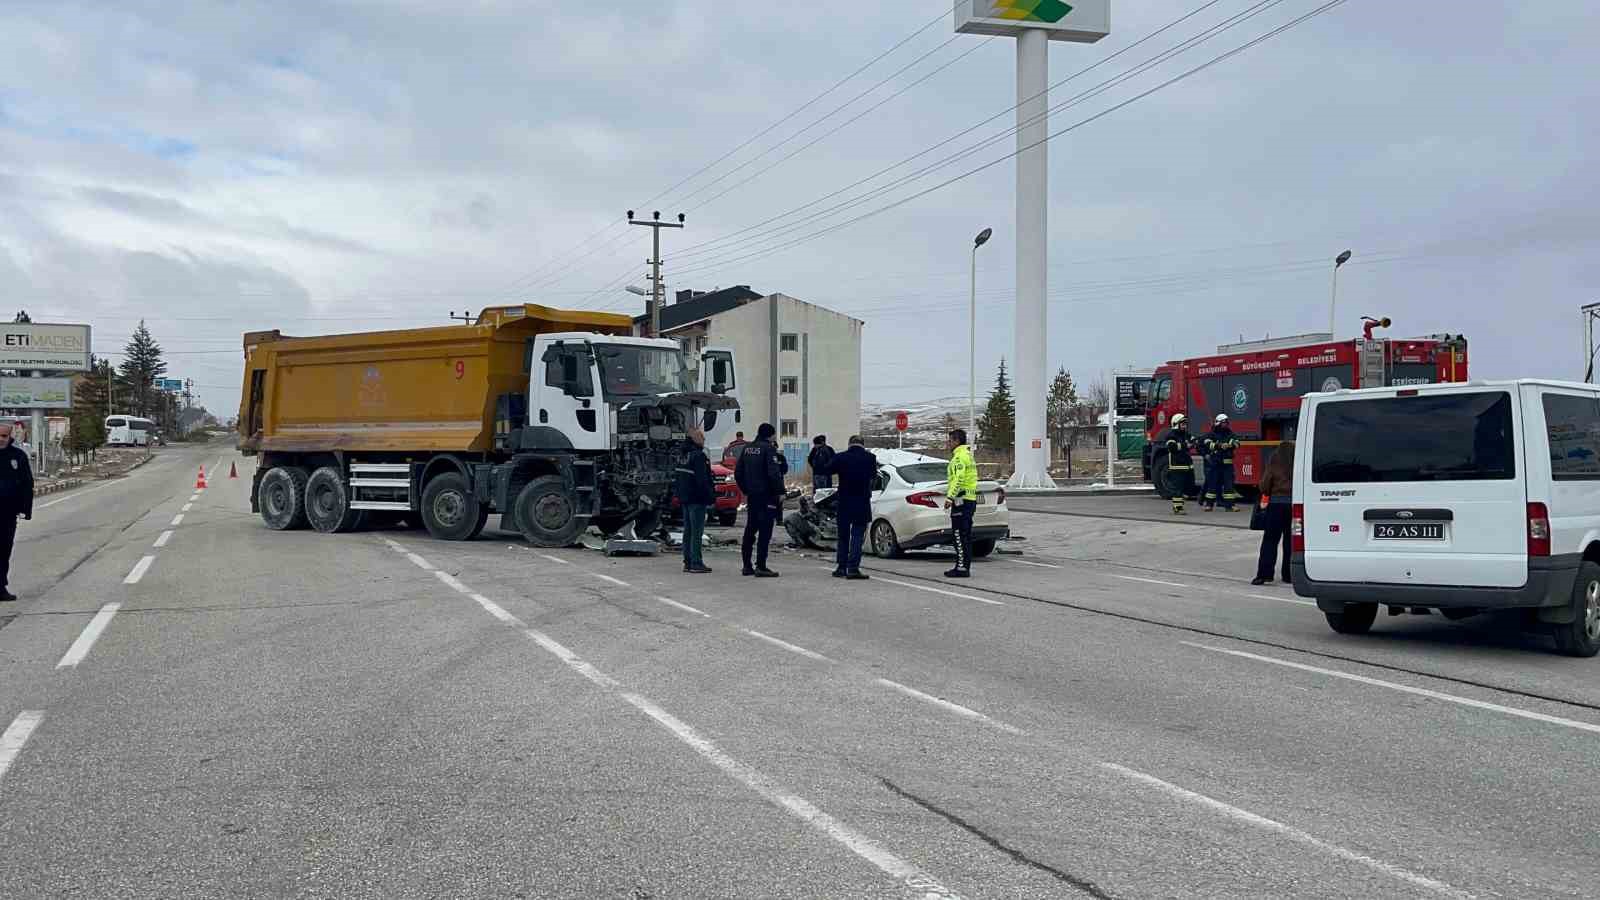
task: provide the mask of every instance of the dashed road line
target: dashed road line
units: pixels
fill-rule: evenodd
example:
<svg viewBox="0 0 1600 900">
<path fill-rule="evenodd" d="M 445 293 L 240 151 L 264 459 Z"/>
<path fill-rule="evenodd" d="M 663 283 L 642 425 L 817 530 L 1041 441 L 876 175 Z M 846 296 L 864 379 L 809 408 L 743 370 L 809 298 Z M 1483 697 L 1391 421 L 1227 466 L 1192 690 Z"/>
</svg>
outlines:
<svg viewBox="0 0 1600 900">
<path fill-rule="evenodd" d="M 1296 828 L 1175 785 L 1150 775 L 1113 763 L 1101 763 L 1102 767 L 1174 797 L 1208 808 L 1230 819 L 1274 832 L 1293 841 L 1350 862 L 1354 862 L 1417 887 L 1445 896 L 1456 898 L 1470 898 L 1469 893 L 1401 867 L 1324 841 Z"/>
<path fill-rule="evenodd" d="M 0 736 L 0 780 L 16 760 L 31 735 L 44 718 L 44 710 L 23 710 L 18 715 Z"/>
<path fill-rule="evenodd" d="M 164 530 L 158 537 L 152 545 L 155 549 L 165 547 L 171 538 L 174 532 L 171 530 Z"/>
<path fill-rule="evenodd" d="M 807 658 L 831 664 L 835 661 L 824 655 L 751 629 L 740 629 L 746 634 L 783 649 Z"/>
<path fill-rule="evenodd" d="M 1059 569 L 1063 567 L 1052 564 L 1040 563 L 1018 559 L 1011 559 L 1010 562 L 1021 565 L 1040 568 L 1053 569 Z"/>
<path fill-rule="evenodd" d="M 180 513 L 173 518 L 170 524 L 174 527 L 181 525 L 184 519 L 184 514 Z"/>
<path fill-rule="evenodd" d="M 1588 732 L 1600 734 L 1600 725 L 1526 710 L 1373 678 L 1236 650 L 1183 641 L 1184 645 L 1208 651 L 1313 673 L 1470 707 L 1481 709 Z"/>
<path fill-rule="evenodd" d="M 493 616 L 506 624 L 521 628 L 525 627 L 521 620 L 483 595 L 477 593 L 473 593 L 469 596 Z"/>
<path fill-rule="evenodd" d="M 1108 577 L 1127 581 L 1138 582 L 1184 589 L 1190 589 L 1189 585 L 1167 581 L 1139 577 L 1119 575 L 1110 573 L 1101 573 Z"/>
<path fill-rule="evenodd" d="M 121 606 L 121 602 L 112 602 L 105 605 L 97 612 L 57 664 L 57 669 L 76 667 L 87 655 Z"/>
<path fill-rule="evenodd" d="M 552 555 L 541 553 L 536 554 L 546 560 L 563 565 L 573 565 L 570 561 Z"/>
<path fill-rule="evenodd" d="M 193 506 L 193 502 L 184 504 L 181 508 L 181 512 L 185 513 L 191 510 Z"/>
<path fill-rule="evenodd" d="M 885 678 L 877 678 L 878 683 L 906 695 L 938 706 L 956 714 L 999 729 L 1010 734 L 1019 735 L 1026 734 L 1022 730 L 1010 725 L 993 719 L 975 710 L 917 690 L 913 688 Z"/>
<path fill-rule="evenodd" d="M 659 602 L 690 613 L 707 618 L 714 618 L 711 614 L 702 611 L 693 607 L 665 597 L 656 597 L 655 599 Z"/>
<path fill-rule="evenodd" d="M 434 574 L 444 584 L 461 593 L 466 594 L 472 593 L 470 588 L 448 573 L 441 570 L 435 570 Z"/>
<path fill-rule="evenodd" d="M 1003 602 L 974 595 L 962 593 L 896 580 L 878 575 L 873 578 L 878 581 L 920 591 L 974 601 L 990 605 L 1007 605 Z"/>
<path fill-rule="evenodd" d="M 61 503 L 64 503 L 82 496 L 122 484 L 122 481 L 117 481 L 109 484 L 102 485 L 85 489 L 80 489 L 68 494 L 67 496 L 38 505 L 36 508 L 41 509 L 48 508 Z"/>
<path fill-rule="evenodd" d="M 124 579 L 124 584 L 131 585 L 139 583 L 147 572 L 155 560 L 155 555 L 145 555 L 137 562 Z"/>
<path fill-rule="evenodd" d="M 433 571 L 435 567 L 424 558 L 412 552 L 406 552 L 406 556 L 413 564 L 426 571 Z"/>
<path fill-rule="evenodd" d="M 614 577 L 600 573 L 592 572 L 585 572 L 591 577 L 611 583 L 618 586 L 627 587 L 632 587 L 628 583 Z"/>
<path fill-rule="evenodd" d="M 1273 601 L 1315 607 L 1316 605 L 1315 601 L 1306 600 L 1294 598 L 1255 594 L 1247 594 L 1242 596 L 1244 596 L 1256 599 Z"/>
</svg>

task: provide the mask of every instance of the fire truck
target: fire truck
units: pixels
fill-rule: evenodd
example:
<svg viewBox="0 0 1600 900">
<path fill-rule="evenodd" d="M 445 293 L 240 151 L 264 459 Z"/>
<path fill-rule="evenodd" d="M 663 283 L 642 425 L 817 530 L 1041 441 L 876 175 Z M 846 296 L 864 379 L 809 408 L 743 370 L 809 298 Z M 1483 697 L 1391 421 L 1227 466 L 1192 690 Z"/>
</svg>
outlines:
<svg viewBox="0 0 1600 900">
<path fill-rule="evenodd" d="M 1143 460 L 1144 476 L 1165 499 L 1169 496 L 1165 445 L 1157 445 L 1175 414 L 1187 414 L 1191 433 L 1198 437 L 1210 429 L 1216 415 L 1225 413 L 1242 444 L 1235 454 L 1236 485 L 1241 493 L 1253 494 L 1271 450 L 1281 442 L 1295 439 L 1301 398 L 1304 394 L 1367 387 L 1467 381 L 1468 357 L 1465 336 L 1444 334 L 1408 339 L 1374 337 L 1374 330 L 1390 326 L 1390 319 L 1364 318 L 1364 337 L 1340 341 L 1325 333 L 1219 346 L 1215 356 L 1169 362 L 1157 368 L 1144 393 L 1146 445 Z M 1196 482 L 1203 479 L 1197 458 Z"/>
</svg>

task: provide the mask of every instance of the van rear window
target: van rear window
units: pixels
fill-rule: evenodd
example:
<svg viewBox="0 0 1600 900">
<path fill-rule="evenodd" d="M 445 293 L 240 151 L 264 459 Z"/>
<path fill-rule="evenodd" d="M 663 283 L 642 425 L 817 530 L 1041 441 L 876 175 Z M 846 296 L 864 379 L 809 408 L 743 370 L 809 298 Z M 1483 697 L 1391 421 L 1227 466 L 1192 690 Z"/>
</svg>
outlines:
<svg viewBox="0 0 1600 900">
<path fill-rule="evenodd" d="M 1457 393 L 1327 402 L 1317 406 L 1312 459 L 1312 481 L 1317 484 L 1483 480 L 1504 480 L 1516 477 L 1511 398 L 1507 392 Z"/>
</svg>

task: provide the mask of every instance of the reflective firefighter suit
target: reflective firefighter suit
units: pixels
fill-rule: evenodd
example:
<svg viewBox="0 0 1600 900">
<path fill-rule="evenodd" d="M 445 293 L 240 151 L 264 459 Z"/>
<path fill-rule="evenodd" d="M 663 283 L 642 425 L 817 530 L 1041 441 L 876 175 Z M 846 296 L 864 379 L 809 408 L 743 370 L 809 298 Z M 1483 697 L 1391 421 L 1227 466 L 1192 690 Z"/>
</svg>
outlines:
<svg viewBox="0 0 1600 900">
<path fill-rule="evenodd" d="M 1235 452 L 1239 446 L 1239 439 L 1226 424 L 1216 427 L 1202 438 L 1201 445 L 1205 452 L 1207 468 L 1201 503 L 1208 509 L 1214 509 L 1220 499 L 1225 511 L 1232 511 L 1239 497 L 1235 489 Z"/>
<path fill-rule="evenodd" d="M 1192 437 L 1186 428 L 1176 428 L 1168 431 L 1160 441 L 1167 451 L 1168 461 L 1167 486 L 1171 495 L 1174 514 L 1184 515 L 1186 496 L 1193 484 L 1193 463 L 1191 453 Z"/>
</svg>

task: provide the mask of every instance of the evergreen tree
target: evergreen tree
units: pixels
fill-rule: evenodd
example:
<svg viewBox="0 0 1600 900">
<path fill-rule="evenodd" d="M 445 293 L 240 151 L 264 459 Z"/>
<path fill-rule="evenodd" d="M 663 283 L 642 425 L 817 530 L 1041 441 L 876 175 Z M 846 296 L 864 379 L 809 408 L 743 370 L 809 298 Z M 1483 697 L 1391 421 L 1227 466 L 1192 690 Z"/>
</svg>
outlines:
<svg viewBox="0 0 1600 900">
<path fill-rule="evenodd" d="M 1067 448 L 1065 438 L 1068 430 L 1073 423 L 1074 412 L 1080 403 L 1073 377 L 1062 367 L 1058 371 L 1049 389 L 1046 400 L 1047 426 L 1056 447 Z"/>
<path fill-rule="evenodd" d="M 1014 445 L 1015 429 L 1015 405 L 1007 373 L 1005 361 L 1003 357 L 1000 362 L 996 382 L 988 398 L 984 411 L 978 421 L 978 444 L 985 449 L 1003 452 L 1010 451 Z"/>
<path fill-rule="evenodd" d="M 93 453 L 107 439 L 103 421 L 110 413 L 108 401 L 108 380 L 113 376 L 109 362 L 91 358 L 91 368 L 84 378 L 78 379 L 74 387 L 73 406 L 66 440 L 67 450 L 80 456 Z"/>
<path fill-rule="evenodd" d="M 142 319 L 123 350 L 124 360 L 120 368 L 122 378 L 129 393 L 129 406 L 133 415 L 151 418 L 164 412 L 164 402 L 155 389 L 155 381 L 167 372 L 167 367 L 163 359 L 162 349 L 152 336 L 145 323 Z"/>
</svg>

